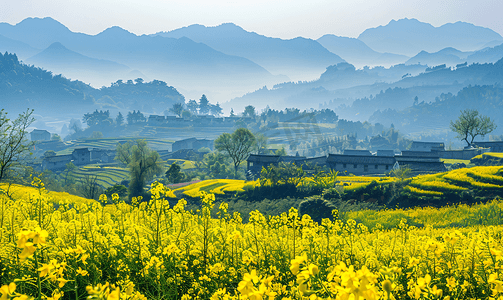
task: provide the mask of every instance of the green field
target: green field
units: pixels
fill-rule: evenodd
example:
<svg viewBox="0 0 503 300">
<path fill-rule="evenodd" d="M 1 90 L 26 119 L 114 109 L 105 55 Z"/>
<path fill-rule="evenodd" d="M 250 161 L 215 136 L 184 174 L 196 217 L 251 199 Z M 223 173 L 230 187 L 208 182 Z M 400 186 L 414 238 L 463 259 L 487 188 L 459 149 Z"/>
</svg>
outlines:
<svg viewBox="0 0 503 300">
<path fill-rule="evenodd" d="M 93 148 L 114 150 L 117 146 L 117 143 L 127 141 L 133 141 L 138 138 L 126 137 L 127 138 L 122 138 L 110 138 L 90 139 L 80 140 L 74 141 L 72 146 L 64 150 L 56 152 L 58 155 L 62 155 L 71 154 L 75 148 Z M 148 147 L 154 150 L 170 150 L 172 143 L 175 141 L 171 139 L 155 138 L 141 138 L 146 140 Z"/>
<path fill-rule="evenodd" d="M 97 176 L 97 181 L 100 186 L 104 188 L 107 188 L 114 185 L 114 184 L 119 183 L 123 180 L 129 179 L 129 171 L 127 168 L 113 167 L 102 167 L 95 165 L 89 165 L 84 167 L 76 169 L 75 171 L 71 172 L 69 176 L 75 178 L 77 182 L 81 181 L 87 176 Z"/>
<path fill-rule="evenodd" d="M 470 160 L 454 159 L 447 159 L 441 158 L 441 161 L 448 165 L 458 163 L 465 163 L 463 164 L 468 165 L 470 162 Z"/>
</svg>

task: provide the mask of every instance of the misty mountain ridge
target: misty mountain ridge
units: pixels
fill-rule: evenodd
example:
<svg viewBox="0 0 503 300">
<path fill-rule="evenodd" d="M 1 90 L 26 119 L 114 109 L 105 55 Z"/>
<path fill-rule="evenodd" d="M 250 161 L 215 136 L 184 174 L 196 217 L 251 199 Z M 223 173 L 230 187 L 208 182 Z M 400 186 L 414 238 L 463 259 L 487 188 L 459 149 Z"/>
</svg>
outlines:
<svg viewBox="0 0 503 300">
<path fill-rule="evenodd" d="M 175 88 L 162 81 L 156 80 L 145 82 L 139 79 L 134 82 L 130 79 L 126 82 L 119 80 L 108 86 L 96 89 L 80 81 L 70 80 L 60 75 L 55 75 L 51 72 L 34 66 L 21 63 L 15 54 L 0 54 L 0 99 L 2 99 L 2 107 L 12 114 L 22 113 L 26 108 L 35 109 L 36 113 L 48 116 L 64 115 L 68 117 L 76 117 L 80 118 L 83 114 L 96 109 L 109 109 L 114 112 L 121 111 L 125 113 L 129 110 L 140 110 L 144 112 L 162 114 L 164 110 L 171 108 L 174 103 L 183 103 L 186 99 Z M 61 50 L 62 45 L 55 44 L 48 48 Z M 81 56 L 64 49 L 67 54 Z M 91 59 L 84 57 L 85 60 Z"/>
<path fill-rule="evenodd" d="M 277 84 L 271 89 L 264 88 L 234 99 L 222 105 L 225 109 L 231 107 L 238 110 L 251 103 L 259 107 L 269 106 L 275 109 L 287 107 L 296 107 L 300 109 L 319 108 L 326 108 L 335 109 L 342 118 L 361 120 L 365 120 L 373 114 L 377 109 L 393 108 L 402 109 L 412 104 L 416 95 L 423 101 L 429 102 L 442 93 L 455 93 L 464 87 L 470 85 L 484 85 L 498 83 L 503 83 L 503 59 L 495 63 L 475 64 L 453 69 L 443 65 L 433 68 L 422 65 L 397 65 L 388 69 L 380 67 L 372 68 L 355 69 L 352 65 L 344 63 L 329 67 L 317 80 L 309 82 Z M 403 89 L 400 93 L 390 93 L 371 102 L 357 101 L 390 89 Z M 389 98 L 393 101 L 385 100 Z"/>
<path fill-rule="evenodd" d="M 36 49 L 25 43 L 0 35 L 0 53 L 10 52 L 11 53 L 16 53 L 20 59 L 25 59 L 34 55 L 40 51 L 39 49 Z"/>
<path fill-rule="evenodd" d="M 6 37 L 23 42 L 37 49 L 45 49 L 55 42 L 59 42 L 65 45 L 70 45 L 69 41 L 76 39 L 76 37 L 85 38 L 86 34 L 73 32 L 64 25 L 50 17 L 46 17 L 44 18 L 27 18 L 15 25 L 11 25 L 7 23 L 0 23 L 0 34 Z"/>
<path fill-rule="evenodd" d="M 360 68 L 364 66 L 383 66 L 387 67 L 402 63 L 410 58 L 408 56 L 390 53 L 380 53 L 373 50 L 362 41 L 356 38 L 342 37 L 331 34 L 327 34 L 316 40 L 321 44 L 321 45 L 333 53 L 337 53 L 342 58 L 356 67 Z"/>
<path fill-rule="evenodd" d="M 158 36 L 136 35 L 116 26 L 109 28 L 94 36 L 72 32 L 63 25 L 51 18 L 29 18 L 16 25 L 12 25 L 4 23 L 0 23 L 0 34 L 10 38 L 14 36 L 17 40 L 41 49 L 45 49 L 55 42 L 63 44 L 67 49 L 88 57 L 115 62 L 139 71 L 147 77 L 166 81 L 173 85 L 187 89 L 192 89 L 195 85 L 199 91 L 189 97 L 198 97 L 205 92 L 211 99 L 214 94 L 221 93 L 219 101 L 223 101 L 265 84 L 272 84 L 288 80 L 286 76 L 274 76 L 261 66 L 245 58 L 222 53 L 204 44 L 195 42 L 187 38 L 176 39 Z M 120 78 L 114 77 L 101 80 L 95 86 L 107 85 Z M 48 69 L 58 69 L 58 65 L 44 65 Z M 85 79 L 79 76 L 75 79 Z"/>
<path fill-rule="evenodd" d="M 157 36 L 176 38 L 186 37 L 197 42 L 203 43 L 219 51 L 230 55 L 234 55 L 247 58 L 262 66 L 273 74 L 282 74 L 286 75 L 295 81 L 316 78 L 327 66 L 339 63 L 345 61 L 339 56 L 329 51 L 317 42 L 313 40 L 301 37 L 287 40 L 276 38 L 267 37 L 253 32 L 249 32 L 238 26 L 232 23 L 226 23 L 212 27 L 208 27 L 201 25 L 192 25 L 167 32 L 161 32 L 154 34 Z"/>
<path fill-rule="evenodd" d="M 121 64 L 112 61 L 92 58 L 75 52 L 68 49 L 59 42 L 55 42 L 41 52 L 26 60 L 27 63 L 33 64 L 46 69 L 50 69 L 54 73 L 61 74 L 68 78 L 80 78 L 78 79 L 96 86 L 103 82 L 109 82 L 116 78 L 120 78 L 128 74 L 131 70 L 128 66 Z"/>
<path fill-rule="evenodd" d="M 164 81 L 175 87 L 188 98 L 197 99 L 204 93 L 214 102 L 220 102 L 224 108 L 233 106 L 237 109 L 252 103 L 260 108 L 277 101 L 278 108 L 294 105 L 308 109 L 336 99 L 339 104 L 377 93 L 382 89 L 397 87 L 408 88 L 411 84 L 435 86 L 434 91 L 443 84 L 450 92 L 465 83 L 479 84 L 485 80 L 487 73 L 478 81 L 463 72 L 453 73 L 447 68 L 427 70 L 428 66 L 443 65 L 456 65 L 464 62 L 473 63 L 496 62 L 503 56 L 503 49 L 501 45 L 475 52 L 463 51 L 454 48 L 461 38 L 484 45 L 494 45 L 501 36 L 489 29 L 462 22 L 437 27 L 411 19 L 392 21 L 387 25 L 367 30 L 357 39 L 326 35 L 317 41 L 300 37 L 288 40 L 268 37 L 248 31 L 232 23 L 211 27 L 193 25 L 168 32 L 138 36 L 118 26 L 111 27 L 95 35 L 72 32 L 65 26 L 51 18 L 29 18 L 16 25 L 0 23 L 0 34 L 13 42 L 23 43 L 34 49 L 43 45 L 48 45 L 39 53 L 30 58 L 30 62 L 68 77 L 92 82 L 94 86 L 107 86 L 118 79 L 150 78 Z M 393 35 L 397 44 L 415 46 L 407 41 L 414 38 L 414 31 L 424 27 L 425 32 L 435 32 L 451 45 L 432 52 L 426 49 L 436 46 L 436 37 L 431 45 L 422 33 L 418 35 L 426 50 L 417 51 L 414 61 L 403 55 L 378 51 L 361 39 L 374 31 L 383 37 L 397 28 L 403 32 Z M 365 67 L 358 69 L 327 49 L 344 53 L 353 60 L 376 60 L 383 61 L 387 59 L 408 62 L 388 67 Z M 277 69 L 279 74 L 301 74 L 313 79 L 292 83 L 287 76 L 274 76 L 264 65 Z M 68 65 L 88 70 L 89 74 L 77 71 L 71 74 Z M 451 41 L 437 32 L 455 32 Z M 106 70 L 120 70 L 120 74 Z M 465 30 L 464 36 L 456 31 Z M 433 74 L 417 76 L 424 72 Z M 228 99 L 233 99 L 230 103 L 224 104 Z M 274 86 L 270 90 L 265 86 Z"/>
<path fill-rule="evenodd" d="M 409 56 L 413 56 L 422 51 L 435 52 L 448 47 L 452 47 L 464 51 L 472 51 L 479 50 L 489 43 L 497 41 L 503 42 L 503 37 L 499 34 L 490 29 L 464 22 L 448 23 L 436 28 L 430 24 L 421 22 L 415 19 L 409 19 L 405 18 L 397 21 L 393 20 L 386 25 L 367 29 L 357 38 L 362 41 L 375 51 L 395 53 Z"/>
<path fill-rule="evenodd" d="M 449 66 L 455 66 L 463 63 L 467 61 L 468 56 L 475 52 L 463 52 L 451 47 L 448 47 L 434 53 L 430 53 L 424 50 L 419 53 L 415 56 L 406 61 L 405 64 L 425 64 L 429 66 L 434 66 L 438 65 L 445 64 Z"/>
</svg>

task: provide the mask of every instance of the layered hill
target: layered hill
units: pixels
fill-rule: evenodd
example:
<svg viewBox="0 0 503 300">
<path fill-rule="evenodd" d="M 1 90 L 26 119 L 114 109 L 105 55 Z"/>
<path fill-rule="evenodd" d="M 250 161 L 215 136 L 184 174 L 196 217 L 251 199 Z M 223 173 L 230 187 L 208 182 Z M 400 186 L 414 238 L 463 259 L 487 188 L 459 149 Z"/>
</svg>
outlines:
<svg viewBox="0 0 503 300">
<path fill-rule="evenodd" d="M 274 76 L 261 66 L 245 58 L 222 53 L 204 44 L 195 42 L 187 38 L 172 38 L 157 36 L 138 36 L 119 27 L 112 27 L 96 35 L 89 35 L 73 32 L 60 23 L 50 18 L 29 18 L 16 25 L 0 23 L 0 35 L 25 43 L 32 47 L 40 49 L 46 49 L 54 43 L 59 42 L 69 50 L 89 57 L 116 62 L 138 70 L 150 78 L 156 78 L 187 89 L 197 87 L 202 91 L 210 89 L 214 91 L 222 90 L 241 93 L 254 87 L 286 80 L 288 78 L 279 78 Z M 59 67 L 51 63 L 47 69 Z M 99 85 L 108 85 L 110 80 Z"/>
<path fill-rule="evenodd" d="M 447 93 L 439 95 L 433 102 L 422 102 L 403 109 L 396 109 L 392 108 L 384 109 L 379 109 L 368 119 L 372 122 L 378 122 L 385 125 L 390 125 L 392 122 L 396 128 L 403 131 L 412 133 L 430 130 L 448 129 L 451 120 L 456 120 L 459 116 L 461 111 L 465 109 L 474 109 L 478 110 L 480 114 L 490 117 L 498 126 L 492 134 L 503 134 L 503 129 L 500 125 L 503 121 L 502 117 L 503 113 L 503 88 L 499 85 L 476 85 L 465 87 L 457 93 Z M 360 104 L 369 105 L 369 102 Z M 503 64 L 503 61 L 498 64 Z"/>
<path fill-rule="evenodd" d="M 438 65 L 445 64 L 449 66 L 456 66 L 457 64 L 461 64 L 467 61 L 467 57 L 474 52 L 463 52 L 451 47 L 448 47 L 434 53 L 430 53 L 426 51 L 422 51 L 416 55 L 405 62 L 407 64 L 425 64 L 429 66 L 434 66 Z"/>
<path fill-rule="evenodd" d="M 401 110 L 413 105 L 416 97 L 418 98 L 417 102 L 430 102 L 443 93 L 456 93 L 463 88 L 470 85 L 489 85 L 497 83 L 503 83 L 503 59 L 496 63 L 480 64 L 474 64 L 456 68 L 452 68 L 442 65 L 431 68 L 423 65 L 398 65 L 391 68 L 366 68 L 358 70 L 349 64 L 343 63 L 328 68 L 317 81 L 297 83 L 287 83 L 276 85 L 272 89 L 264 88 L 232 100 L 224 105 L 235 108 L 240 108 L 247 103 L 253 103 L 258 106 L 263 105 L 268 105 L 272 108 L 296 107 L 302 109 L 317 108 L 326 108 L 335 109 L 340 117 L 352 120 L 366 121 L 375 111 L 389 108 Z"/>
<path fill-rule="evenodd" d="M 334 52 L 330 52 L 316 41 L 300 37 L 287 40 L 276 38 L 267 37 L 253 32 L 249 32 L 231 22 L 214 27 L 208 27 L 201 25 L 193 25 L 166 32 L 157 33 L 156 36 L 160 36 L 174 38 L 179 38 L 186 37 L 197 42 L 203 43 L 219 51 L 230 55 L 234 55 L 247 58 L 262 66 L 274 74 L 284 74 L 294 81 L 310 79 L 316 78 L 327 66 L 339 63 L 345 61 Z"/>
<path fill-rule="evenodd" d="M 55 42 L 41 52 L 26 60 L 26 62 L 52 71 L 53 73 L 62 74 L 70 78 L 78 78 L 83 81 L 96 85 L 99 85 L 100 82 L 111 82 L 111 80 L 122 77 L 131 71 L 128 66 L 107 60 L 91 58 L 68 49 L 59 42 Z"/>
<path fill-rule="evenodd" d="M 489 43 L 499 43 L 503 42 L 503 37 L 499 34 L 490 29 L 463 22 L 449 23 L 443 25 L 439 27 L 435 27 L 430 24 L 421 22 L 415 19 L 392 20 L 386 25 L 368 29 L 361 33 L 358 38 L 375 51 L 395 53 L 409 56 L 413 56 L 422 51 L 435 52 L 448 47 L 452 47 L 462 51 L 472 51 L 482 49 Z"/>
<path fill-rule="evenodd" d="M 11 53 L 15 53 L 20 57 L 18 58 L 24 59 L 30 57 L 34 55 L 40 51 L 39 49 L 36 49 L 25 43 L 12 39 L 8 38 L 4 36 L 0 35 L 0 53 L 10 52 Z"/>
<path fill-rule="evenodd" d="M 98 109 L 108 109 L 115 112 L 121 110 L 125 112 L 135 109 L 150 113 L 161 113 L 175 103 L 185 102 L 185 98 L 173 87 L 162 81 L 156 80 L 150 82 L 136 81 L 124 82 L 118 81 L 107 87 L 96 89 L 80 81 L 72 81 L 60 75 L 54 75 L 50 72 L 34 66 L 30 66 L 20 62 L 15 54 L 0 54 L 0 91 L 1 107 L 14 116 L 28 109 L 35 109 L 35 113 L 50 117 L 62 116 L 81 118 L 83 114 Z"/>
<path fill-rule="evenodd" d="M 333 53 L 337 53 L 343 59 L 357 67 L 370 66 L 387 66 L 387 67 L 405 62 L 409 57 L 402 55 L 390 53 L 381 53 L 373 50 L 362 41 L 358 39 L 338 36 L 331 34 L 327 34 L 316 40 L 321 44 L 321 45 Z"/>
</svg>

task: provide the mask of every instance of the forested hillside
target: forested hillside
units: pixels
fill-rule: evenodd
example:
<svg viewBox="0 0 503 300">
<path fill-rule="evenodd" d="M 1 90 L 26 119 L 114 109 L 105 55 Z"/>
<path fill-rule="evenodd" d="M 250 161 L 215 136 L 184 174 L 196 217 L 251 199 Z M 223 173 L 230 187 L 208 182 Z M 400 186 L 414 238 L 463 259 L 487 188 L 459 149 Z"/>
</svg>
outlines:
<svg viewBox="0 0 503 300">
<path fill-rule="evenodd" d="M 450 121 L 459 118 L 460 110 L 469 109 L 476 109 L 483 115 L 489 116 L 497 124 L 501 124 L 503 112 L 503 87 L 499 84 L 494 85 L 472 86 L 465 87 L 454 96 L 452 93 L 442 94 L 433 102 L 429 103 L 419 103 L 402 110 L 391 109 L 379 110 L 374 113 L 370 118 L 370 122 L 379 122 L 389 126 L 392 122 L 399 130 L 412 131 L 428 127 L 431 128 L 448 128 Z M 503 129 L 501 126 L 493 133 L 500 133 Z M 368 105 L 371 101 L 359 104 L 362 105 Z"/>
<path fill-rule="evenodd" d="M 54 114 L 76 110 L 82 110 L 93 105 L 93 98 L 89 95 L 95 89 L 79 81 L 71 81 L 59 75 L 54 75 L 50 72 L 33 66 L 30 66 L 20 63 L 16 55 L 5 53 L 3 56 L 0 52 L 0 97 L 2 100 L 2 107 L 14 115 L 29 108 L 36 109 L 37 112 L 49 114 Z"/>
<path fill-rule="evenodd" d="M 162 81 L 156 80 L 146 83 L 140 78 L 134 81 L 130 80 L 126 82 L 119 80 L 108 87 L 96 89 L 80 81 L 72 81 L 60 75 L 55 75 L 49 71 L 22 63 L 15 54 L 0 54 L 0 97 L 2 101 L 2 107 L 14 115 L 29 108 L 35 110 L 37 114 L 43 114 L 47 116 L 53 116 L 64 113 L 65 115 L 72 114 L 81 115 L 95 109 L 127 110 L 138 109 L 145 111 L 161 113 L 177 102 L 184 102 L 184 97 L 173 87 Z"/>
</svg>

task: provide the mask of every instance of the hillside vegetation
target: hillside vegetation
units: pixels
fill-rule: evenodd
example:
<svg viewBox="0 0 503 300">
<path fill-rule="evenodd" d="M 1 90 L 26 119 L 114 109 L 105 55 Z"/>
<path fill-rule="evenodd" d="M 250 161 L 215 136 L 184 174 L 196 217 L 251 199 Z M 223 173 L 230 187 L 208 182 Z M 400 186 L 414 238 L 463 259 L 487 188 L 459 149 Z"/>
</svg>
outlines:
<svg viewBox="0 0 503 300">
<path fill-rule="evenodd" d="M 421 175 L 407 179 L 401 179 L 394 177 L 363 177 L 355 176 L 319 177 L 315 178 L 311 177 L 299 178 L 296 185 L 297 191 L 290 196 L 305 195 L 305 191 L 312 190 L 311 194 L 316 194 L 320 190 L 311 188 L 321 185 L 326 188 L 339 187 L 340 193 L 343 199 L 348 200 L 355 199 L 363 201 L 376 201 L 381 204 L 385 204 L 384 200 L 389 198 L 398 184 L 402 185 L 399 192 L 403 194 L 403 200 L 408 200 L 399 204 L 404 206 L 415 205 L 441 205 L 446 203 L 469 202 L 486 199 L 486 200 L 503 195 L 503 166 L 482 167 L 465 168 L 454 170 L 448 172 L 428 175 Z M 200 192 L 214 193 L 217 197 L 223 196 L 248 199 L 255 202 L 254 189 L 273 187 L 282 191 L 289 182 L 280 182 L 274 183 L 269 180 L 260 180 L 252 181 L 215 179 L 204 181 L 172 190 L 177 197 L 199 197 Z M 269 193 L 269 197 L 274 195 Z"/>
</svg>

